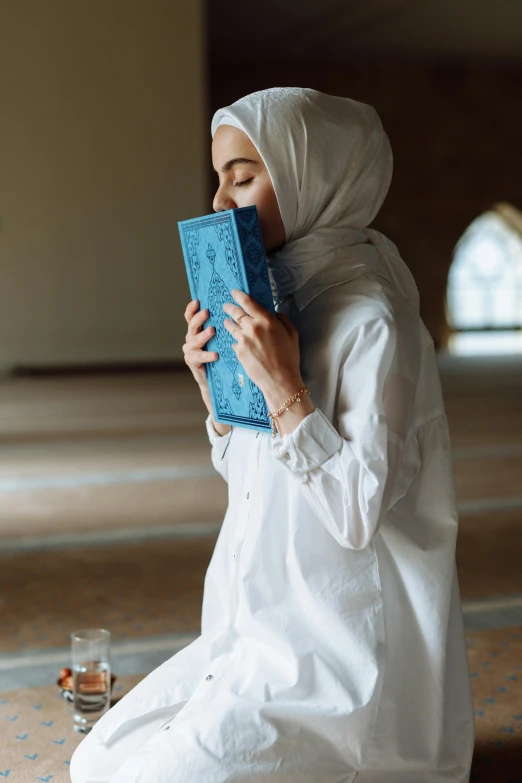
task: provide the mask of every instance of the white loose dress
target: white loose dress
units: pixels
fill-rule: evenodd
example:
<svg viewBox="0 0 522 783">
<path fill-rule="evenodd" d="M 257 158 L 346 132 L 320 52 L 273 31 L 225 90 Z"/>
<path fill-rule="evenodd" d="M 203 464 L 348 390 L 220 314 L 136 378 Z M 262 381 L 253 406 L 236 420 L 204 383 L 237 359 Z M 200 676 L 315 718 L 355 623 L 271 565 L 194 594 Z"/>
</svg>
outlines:
<svg viewBox="0 0 522 783">
<path fill-rule="evenodd" d="M 301 371 L 316 407 L 292 432 L 282 437 L 238 427 L 221 437 L 206 419 L 213 464 L 229 485 L 229 504 L 205 578 L 201 636 L 151 673 L 104 716 L 75 752 L 70 769 L 73 783 L 245 783 L 258 780 L 273 783 L 468 783 L 474 737 L 473 709 L 454 556 L 458 522 L 449 435 L 433 342 L 418 313 L 383 280 L 369 274 L 327 289 L 301 309 L 294 305 L 289 314 L 300 335 Z"/>
</svg>

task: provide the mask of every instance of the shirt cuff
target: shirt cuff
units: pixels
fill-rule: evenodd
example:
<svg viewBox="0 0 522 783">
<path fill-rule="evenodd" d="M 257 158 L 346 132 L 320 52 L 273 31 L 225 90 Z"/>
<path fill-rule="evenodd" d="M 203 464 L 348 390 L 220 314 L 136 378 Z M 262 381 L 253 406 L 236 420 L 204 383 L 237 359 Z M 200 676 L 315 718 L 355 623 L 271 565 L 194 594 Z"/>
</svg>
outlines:
<svg viewBox="0 0 522 783">
<path fill-rule="evenodd" d="M 318 407 L 304 418 L 291 433 L 286 434 L 270 443 L 272 454 L 287 468 L 296 479 L 302 483 L 306 482 L 309 477 L 309 471 L 321 465 L 342 448 L 343 440 L 337 431 Z"/>
<path fill-rule="evenodd" d="M 205 423 L 209 439 L 212 446 L 219 444 L 225 446 L 230 438 L 232 430 L 231 430 L 223 435 L 220 435 L 215 429 L 213 425 L 211 416 L 212 415 L 208 414 Z"/>
</svg>

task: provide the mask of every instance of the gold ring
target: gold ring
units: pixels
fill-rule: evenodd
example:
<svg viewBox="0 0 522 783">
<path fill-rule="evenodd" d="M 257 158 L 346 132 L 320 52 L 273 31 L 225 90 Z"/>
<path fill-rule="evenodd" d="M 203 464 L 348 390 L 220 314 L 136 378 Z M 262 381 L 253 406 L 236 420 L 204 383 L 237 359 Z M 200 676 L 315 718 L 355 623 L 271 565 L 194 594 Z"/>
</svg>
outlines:
<svg viewBox="0 0 522 783">
<path fill-rule="evenodd" d="M 247 315 L 246 313 L 245 313 L 241 315 L 237 318 L 236 323 L 239 325 L 241 319 Z"/>
</svg>

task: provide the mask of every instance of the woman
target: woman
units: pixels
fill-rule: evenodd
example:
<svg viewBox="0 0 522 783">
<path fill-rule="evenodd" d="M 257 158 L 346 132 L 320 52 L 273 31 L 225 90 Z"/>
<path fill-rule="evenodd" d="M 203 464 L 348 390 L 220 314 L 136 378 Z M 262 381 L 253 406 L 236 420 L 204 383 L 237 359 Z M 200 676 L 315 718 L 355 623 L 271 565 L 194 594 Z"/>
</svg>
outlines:
<svg viewBox="0 0 522 783">
<path fill-rule="evenodd" d="M 236 783 L 257 780 L 285 783 L 409 783 L 468 782 L 474 738 L 473 713 L 454 555 L 458 521 L 448 428 L 432 340 L 419 316 L 418 290 L 394 243 L 369 228 L 387 193 L 392 174 L 392 153 L 378 116 L 371 106 L 305 88 L 277 88 L 254 93 L 215 113 L 212 121 L 213 163 L 220 179 L 213 206 L 216 211 L 257 204 L 276 307 L 274 316 L 238 289 L 222 314 L 240 362 L 263 393 L 277 429 L 276 436 L 213 422 L 204 364 L 218 356 L 203 349 L 214 330 L 201 328 L 209 314 L 191 301 L 185 312 L 188 328 L 184 352 L 210 413 L 206 421 L 213 464 L 229 485 L 229 504 L 205 579 L 201 636 L 150 674 L 102 718 L 72 756 L 72 782 Z"/>
</svg>

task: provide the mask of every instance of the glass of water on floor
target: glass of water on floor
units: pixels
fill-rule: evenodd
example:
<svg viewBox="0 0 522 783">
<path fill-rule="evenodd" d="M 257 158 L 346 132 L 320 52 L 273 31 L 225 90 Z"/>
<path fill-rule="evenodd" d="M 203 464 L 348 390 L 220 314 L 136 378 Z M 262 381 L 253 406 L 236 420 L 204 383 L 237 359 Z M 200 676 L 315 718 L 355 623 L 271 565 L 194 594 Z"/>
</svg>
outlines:
<svg viewBox="0 0 522 783">
<path fill-rule="evenodd" d="M 110 645 L 111 633 L 104 629 L 83 629 L 71 632 L 71 645 L 73 688 L 73 711 L 74 729 L 79 732 L 88 733 L 97 721 L 110 707 L 111 688 Z"/>
</svg>

